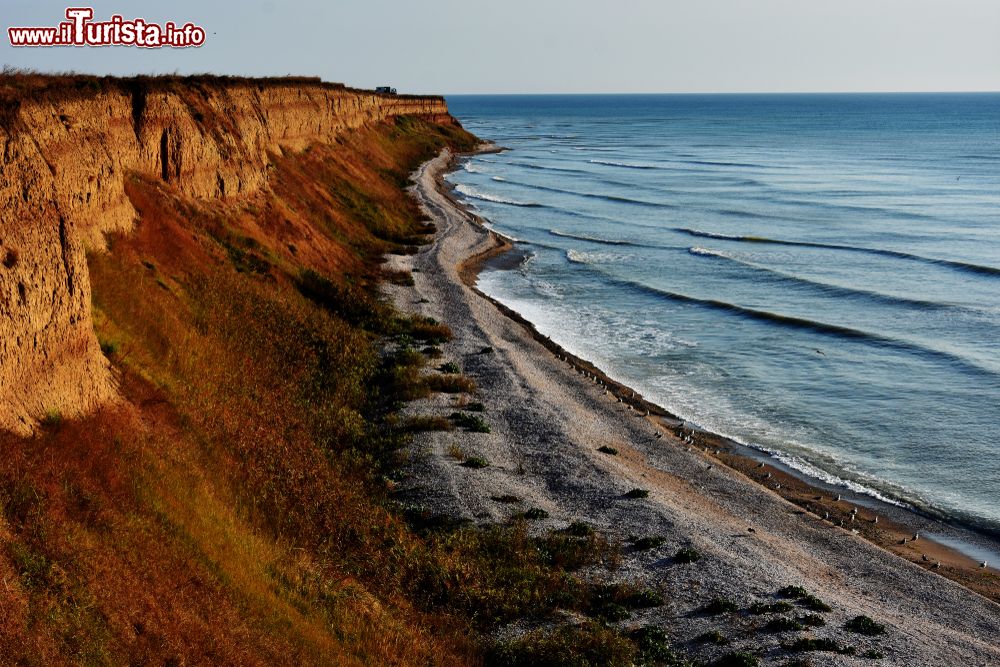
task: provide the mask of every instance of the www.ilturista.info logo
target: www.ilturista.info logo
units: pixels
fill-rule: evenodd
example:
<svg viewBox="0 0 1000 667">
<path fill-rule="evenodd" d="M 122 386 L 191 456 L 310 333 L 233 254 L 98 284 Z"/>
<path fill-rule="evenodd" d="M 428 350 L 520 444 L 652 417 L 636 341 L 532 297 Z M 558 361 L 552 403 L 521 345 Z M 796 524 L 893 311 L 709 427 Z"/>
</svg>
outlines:
<svg viewBox="0 0 1000 667">
<path fill-rule="evenodd" d="M 88 7 L 72 7 L 66 9 L 65 16 L 67 20 L 54 27 L 8 27 L 8 34 L 11 45 L 15 47 L 96 46 L 131 46 L 147 48 L 173 48 L 198 47 L 205 43 L 206 33 L 203 28 L 189 22 L 180 27 L 175 22 L 168 22 L 161 26 L 141 18 L 126 20 L 120 15 L 114 15 L 107 21 L 93 22 L 94 10 Z"/>
</svg>

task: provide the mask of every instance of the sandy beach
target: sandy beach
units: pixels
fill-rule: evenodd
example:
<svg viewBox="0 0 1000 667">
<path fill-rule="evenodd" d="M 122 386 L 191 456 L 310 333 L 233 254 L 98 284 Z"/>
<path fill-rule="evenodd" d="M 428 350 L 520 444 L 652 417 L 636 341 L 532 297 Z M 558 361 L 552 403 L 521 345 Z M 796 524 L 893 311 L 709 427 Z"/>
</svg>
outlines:
<svg viewBox="0 0 1000 667">
<path fill-rule="evenodd" d="M 454 431 L 419 434 L 412 448 L 413 476 L 405 485 L 405 497 L 438 512 L 479 522 L 501 521 L 532 506 L 549 512 L 538 528 L 559 528 L 581 520 L 624 547 L 620 566 L 587 573 L 591 577 L 641 583 L 662 593 L 668 604 L 638 613 L 623 624 L 656 623 L 669 630 L 676 645 L 707 661 L 729 650 L 752 649 L 769 664 L 783 664 L 790 656 L 780 645 L 804 633 L 765 633 L 760 630 L 770 617 L 739 612 L 710 617 L 697 611 L 715 597 L 730 598 L 743 609 L 756 602 L 776 602 L 779 588 L 800 585 L 832 607 L 824 625 L 805 634 L 856 648 L 854 657 L 827 652 L 806 654 L 814 664 L 1000 665 L 1000 606 L 985 596 L 996 594 L 998 574 L 926 538 L 900 543 L 914 529 L 906 516 L 883 516 L 881 508 L 858 507 L 846 497 L 841 501 L 768 464 L 761 465 L 712 435 L 692 431 L 578 358 L 571 358 L 470 286 L 479 265 L 510 247 L 442 192 L 442 176 L 453 165 L 453 156 L 445 152 L 416 172 L 413 192 L 439 229 L 432 243 L 416 255 L 392 257 L 391 268 L 413 270 L 414 286 L 386 288 L 399 309 L 435 318 L 451 326 L 456 338 L 443 346 L 442 362 L 456 362 L 479 386 L 474 398 L 437 394 L 407 407 L 410 414 L 449 416 L 461 400 L 482 401 L 490 433 Z M 887 627 L 887 634 L 873 638 L 845 630 L 844 622 L 864 613 Z M 733 641 L 725 647 L 695 642 L 693 638 L 716 628 Z M 663 536 L 663 546 L 639 552 L 628 545 L 635 537 Z M 461 466 L 453 452 L 483 457 L 490 465 L 477 469 Z M 697 563 L 678 563 L 672 556 L 682 547 L 691 547 L 703 556 Z M 649 490 L 648 498 L 626 498 L 631 489 Z M 862 656 L 869 651 L 884 656 L 876 662 Z M 615 448 L 617 456 L 599 452 L 599 447 Z M 964 586 L 938 574 L 945 569 Z"/>
</svg>

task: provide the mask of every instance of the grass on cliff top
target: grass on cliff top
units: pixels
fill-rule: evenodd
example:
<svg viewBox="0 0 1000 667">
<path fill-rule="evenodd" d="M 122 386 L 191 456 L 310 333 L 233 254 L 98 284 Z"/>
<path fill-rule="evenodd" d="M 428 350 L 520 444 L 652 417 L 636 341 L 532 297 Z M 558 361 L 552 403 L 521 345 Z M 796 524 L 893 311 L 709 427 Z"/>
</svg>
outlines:
<svg viewBox="0 0 1000 667">
<path fill-rule="evenodd" d="M 28 69 L 5 66 L 0 72 L 0 129 L 10 130 L 14 127 L 20 106 L 26 102 L 43 101 L 57 102 L 74 100 L 108 92 L 119 92 L 132 96 L 135 110 L 141 112 L 148 94 L 167 92 L 178 93 L 188 101 L 196 118 L 201 114 L 214 114 L 212 108 L 197 104 L 198 98 L 204 99 L 210 91 L 223 91 L 231 88 L 244 87 L 260 89 L 293 86 L 304 86 L 372 94 L 374 91 L 351 88 L 342 83 L 326 82 L 316 76 L 247 77 L 206 73 L 187 75 L 166 74 L 160 75 L 142 75 L 130 77 L 100 76 L 71 72 L 46 73 Z M 395 96 L 403 99 L 420 98 L 442 99 L 438 96 L 403 95 Z"/>
</svg>

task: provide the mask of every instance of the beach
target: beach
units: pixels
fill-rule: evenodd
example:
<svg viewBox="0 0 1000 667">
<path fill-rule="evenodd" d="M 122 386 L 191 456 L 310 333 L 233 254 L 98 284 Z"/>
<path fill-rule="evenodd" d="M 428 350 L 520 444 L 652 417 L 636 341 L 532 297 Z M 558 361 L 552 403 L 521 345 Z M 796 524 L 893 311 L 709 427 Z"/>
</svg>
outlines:
<svg viewBox="0 0 1000 667">
<path fill-rule="evenodd" d="M 479 386 L 473 399 L 439 394 L 408 406 L 409 414 L 447 416 L 467 400 L 482 402 L 490 433 L 455 431 L 420 434 L 411 448 L 413 478 L 404 483 L 403 496 L 442 514 L 483 522 L 505 521 L 516 512 L 536 506 L 549 514 L 537 527 L 557 529 L 581 520 L 624 547 L 620 565 L 589 574 L 615 581 L 638 582 L 662 592 L 668 604 L 641 612 L 628 622 L 658 623 L 668 628 L 675 642 L 704 660 L 721 654 L 724 648 L 691 641 L 716 627 L 733 641 L 725 650 L 752 648 L 769 661 L 783 659 L 782 635 L 757 633 L 766 618 L 742 613 L 711 617 L 697 611 L 716 596 L 731 599 L 742 608 L 755 602 L 775 602 L 777 590 L 789 585 L 802 586 L 832 607 L 825 625 L 809 634 L 884 656 L 883 664 L 929 665 L 992 664 L 1000 661 L 1000 606 L 981 594 L 996 596 L 997 573 L 979 568 L 973 560 L 922 538 L 912 542 L 912 519 L 902 514 L 873 519 L 882 510 L 861 506 L 853 520 L 851 498 L 841 500 L 764 461 L 764 466 L 715 436 L 690 429 L 586 362 L 566 353 L 472 287 L 477 269 L 511 246 L 449 197 L 442 177 L 455 163 L 447 151 L 416 172 L 413 193 L 439 230 L 432 244 L 416 255 L 391 258 L 391 269 L 412 269 L 415 285 L 387 287 L 398 308 L 448 323 L 456 337 L 443 347 L 443 361 L 457 363 Z M 864 614 L 887 626 L 886 635 L 870 638 L 844 630 L 846 620 Z M 635 537 L 662 536 L 663 545 L 642 552 L 629 546 Z M 858 657 L 817 652 L 824 664 L 866 664 Z M 486 459 L 488 466 L 476 469 L 461 465 L 454 451 Z M 671 556 L 686 546 L 702 555 L 696 563 L 679 563 Z M 648 490 L 648 497 L 628 498 L 632 489 Z M 961 586 L 938 573 L 945 573 L 969 586 Z M 616 456 L 598 451 L 600 447 L 615 449 Z"/>
</svg>

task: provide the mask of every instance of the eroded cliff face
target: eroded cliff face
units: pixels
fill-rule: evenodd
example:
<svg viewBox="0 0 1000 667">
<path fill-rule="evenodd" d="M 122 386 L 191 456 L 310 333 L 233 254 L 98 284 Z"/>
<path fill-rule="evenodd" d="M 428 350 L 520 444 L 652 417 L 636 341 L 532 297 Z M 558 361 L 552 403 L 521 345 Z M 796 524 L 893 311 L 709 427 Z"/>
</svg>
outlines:
<svg viewBox="0 0 1000 667">
<path fill-rule="evenodd" d="M 268 187 L 269 153 L 302 150 L 311 144 L 335 141 L 343 133 L 396 115 L 415 115 L 450 122 L 444 99 L 435 97 L 384 96 L 324 84 L 257 85 L 243 83 L 232 85 L 121 86 L 88 95 L 50 95 L 22 104 L 6 128 L 0 126 L 0 217 L 0 428 L 28 436 L 46 414 L 78 415 L 116 398 L 115 381 L 93 331 L 86 251 L 103 249 L 105 233 L 130 230 L 137 214 L 125 193 L 126 177 L 134 173 L 160 179 L 188 196 L 201 198 L 238 197 Z"/>
</svg>

